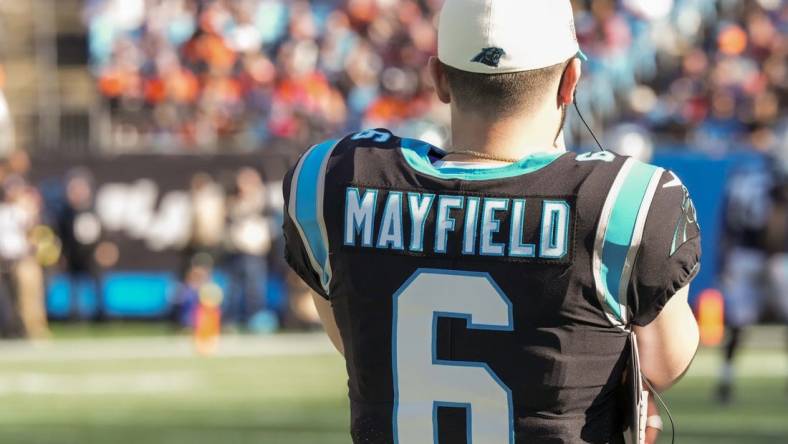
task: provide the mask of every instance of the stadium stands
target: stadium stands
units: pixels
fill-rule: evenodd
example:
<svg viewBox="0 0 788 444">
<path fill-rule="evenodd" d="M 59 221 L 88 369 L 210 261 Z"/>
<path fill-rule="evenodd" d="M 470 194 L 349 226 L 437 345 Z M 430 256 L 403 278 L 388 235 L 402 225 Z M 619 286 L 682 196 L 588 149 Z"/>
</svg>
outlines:
<svg viewBox="0 0 788 444">
<path fill-rule="evenodd" d="M 362 127 L 385 126 L 440 140 L 446 116 L 431 98 L 424 71 L 426 59 L 434 52 L 436 14 L 440 0 L 386 1 L 382 0 L 312 1 L 256 0 L 232 2 L 217 0 L 161 0 L 153 2 L 108 0 L 87 2 L 90 60 L 98 88 L 110 107 L 114 131 L 121 135 L 133 133 L 132 141 L 161 150 L 227 147 L 262 148 L 273 137 L 308 142 L 326 134 Z M 776 0 L 719 1 L 711 0 L 613 1 L 575 2 L 576 24 L 581 46 L 589 56 L 579 101 L 592 112 L 595 123 L 630 122 L 654 132 L 658 146 L 667 142 L 690 143 L 699 149 L 719 152 L 746 145 L 762 151 L 785 139 L 785 122 L 778 122 L 780 105 L 786 101 L 788 5 Z"/>
</svg>

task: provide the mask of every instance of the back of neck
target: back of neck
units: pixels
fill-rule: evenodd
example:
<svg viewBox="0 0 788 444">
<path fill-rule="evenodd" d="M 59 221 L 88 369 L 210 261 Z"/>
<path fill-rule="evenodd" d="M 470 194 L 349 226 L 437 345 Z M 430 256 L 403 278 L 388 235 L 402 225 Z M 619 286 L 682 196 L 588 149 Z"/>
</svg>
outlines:
<svg viewBox="0 0 788 444">
<path fill-rule="evenodd" d="M 566 151 L 562 131 L 556 138 L 560 124 L 560 115 L 556 118 L 545 113 L 539 113 L 531 117 L 514 116 L 507 118 L 492 120 L 484 116 L 468 113 L 461 113 L 453 108 L 452 113 L 452 138 L 450 151 L 461 151 L 470 150 L 503 158 L 519 159 L 532 154 L 549 152 Z M 452 160 L 467 160 L 468 155 L 457 155 Z"/>
</svg>

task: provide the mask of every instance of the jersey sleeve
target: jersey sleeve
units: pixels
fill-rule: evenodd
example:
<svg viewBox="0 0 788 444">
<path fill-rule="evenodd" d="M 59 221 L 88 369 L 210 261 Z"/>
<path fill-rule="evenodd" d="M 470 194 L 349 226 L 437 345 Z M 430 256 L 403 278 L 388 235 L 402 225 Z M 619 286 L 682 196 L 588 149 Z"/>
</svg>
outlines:
<svg viewBox="0 0 788 444">
<path fill-rule="evenodd" d="M 673 172 L 666 171 L 662 176 L 654 195 L 645 224 L 641 245 L 633 267 L 629 288 L 628 301 L 632 314 L 631 322 L 635 325 L 644 326 L 651 322 L 657 317 L 671 297 L 691 282 L 699 271 L 701 254 L 700 231 L 695 207 L 687 189 Z"/>
<path fill-rule="evenodd" d="M 283 181 L 284 212 L 283 232 L 285 243 L 285 259 L 294 272 L 314 291 L 327 300 L 329 296 L 322 283 L 321 277 L 316 266 L 317 260 L 310 256 L 316 253 L 310 253 L 309 241 L 306 237 L 305 228 L 301 226 L 294 220 L 296 197 L 293 192 L 293 179 L 297 172 L 299 164 L 305 161 L 310 152 L 303 155 L 292 169 L 286 175 Z"/>
<path fill-rule="evenodd" d="M 360 145 L 393 146 L 396 142 L 390 131 L 383 129 L 376 129 L 350 134 L 340 139 L 328 140 L 313 146 L 303 154 L 286 176 L 283 183 L 283 190 L 285 206 L 283 231 L 285 238 L 286 260 L 292 268 L 312 289 L 325 298 L 329 300 L 332 284 L 331 249 L 329 243 L 329 234 L 334 227 L 327 223 L 326 214 L 337 210 L 329 205 L 337 199 L 329 194 L 336 191 L 336 183 L 348 174 L 352 176 L 355 149 Z"/>
</svg>

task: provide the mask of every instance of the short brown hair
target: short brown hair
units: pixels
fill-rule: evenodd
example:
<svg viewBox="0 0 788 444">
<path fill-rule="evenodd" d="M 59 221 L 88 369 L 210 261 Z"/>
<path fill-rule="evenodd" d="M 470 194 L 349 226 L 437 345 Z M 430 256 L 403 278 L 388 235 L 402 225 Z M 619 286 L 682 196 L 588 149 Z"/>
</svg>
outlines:
<svg viewBox="0 0 788 444">
<path fill-rule="evenodd" d="M 453 100 L 458 108 L 462 110 L 505 117 L 519 112 L 528 113 L 534 110 L 545 98 L 549 94 L 557 94 L 558 83 L 569 61 L 539 69 L 511 73 L 493 74 L 481 74 L 460 70 L 441 63 L 447 78 Z"/>
</svg>

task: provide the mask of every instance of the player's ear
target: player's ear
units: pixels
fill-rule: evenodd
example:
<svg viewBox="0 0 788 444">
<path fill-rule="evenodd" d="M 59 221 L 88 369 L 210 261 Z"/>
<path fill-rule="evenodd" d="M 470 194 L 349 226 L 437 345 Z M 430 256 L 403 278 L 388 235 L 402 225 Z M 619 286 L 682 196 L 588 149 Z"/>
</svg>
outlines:
<svg viewBox="0 0 788 444">
<path fill-rule="evenodd" d="M 436 56 L 431 56 L 428 62 L 429 73 L 436 93 L 441 102 L 447 104 L 451 102 L 450 90 L 448 86 L 448 80 L 442 64 Z"/>
<path fill-rule="evenodd" d="M 581 61 L 575 57 L 568 64 L 563 73 L 559 87 L 558 96 L 558 106 L 570 105 L 574 99 L 574 94 L 578 84 L 581 74 Z"/>
</svg>

